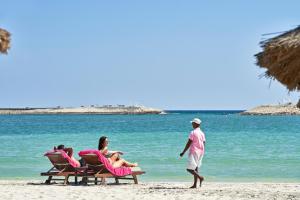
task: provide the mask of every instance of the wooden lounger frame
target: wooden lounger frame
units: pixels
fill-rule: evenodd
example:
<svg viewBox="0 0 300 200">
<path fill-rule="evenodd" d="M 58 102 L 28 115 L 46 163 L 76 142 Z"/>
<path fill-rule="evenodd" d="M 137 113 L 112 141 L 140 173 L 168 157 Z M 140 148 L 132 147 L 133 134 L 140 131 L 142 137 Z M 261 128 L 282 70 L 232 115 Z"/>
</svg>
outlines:
<svg viewBox="0 0 300 200">
<path fill-rule="evenodd" d="M 77 176 L 79 176 L 85 168 L 78 167 L 80 168 L 75 168 L 69 164 L 69 162 L 63 157 L 61 153 L 57 152 L 54 152 L 47 155 L 46 155 L 50 161 L 53 165 L 53 167 L 46 172 L 43 172 L 39 175 L 44 176 L 48 176 L 48 179 L 44 182 L 47 184 L 51 184 L 51 181 L 58 180 L 62 180 L 64 185 L 68 184 L 69 182 L 69 177 L 71 176 L 75 176 L 75 184 L 77 184 Z M 64 177 L 63 179 L 55 178 L 52 177 Z"/>
<path fill-rule="evenodd" d="M 89 172 L 89 175 L 80 175 L 86 178 L 87 184 L 89 181 L 90 183 L 89 178 L 95 178 L 95 184 L 97 184 L 99 182 L 102 184 L 105 184 L 107 178 L 114 178 L 117 185 L 118 184 L 120 179 L 127 180 L 133 180 L 135 184 L 138 184 L 138 181 L 137 176 L 146 173 L 143 171 L 133 171 L 132 174 L 124 176 L 116 176 L 110 173 L 105 167 L 98 159 L 97 155 L 93 154 L 87 154 L 81 156 L 85 162 L 86 163 L 87 171 L 85 172 Z M 102 179 L 101 180 L 101 181 L 98 181 L 98 178 Z"/>
</svg>

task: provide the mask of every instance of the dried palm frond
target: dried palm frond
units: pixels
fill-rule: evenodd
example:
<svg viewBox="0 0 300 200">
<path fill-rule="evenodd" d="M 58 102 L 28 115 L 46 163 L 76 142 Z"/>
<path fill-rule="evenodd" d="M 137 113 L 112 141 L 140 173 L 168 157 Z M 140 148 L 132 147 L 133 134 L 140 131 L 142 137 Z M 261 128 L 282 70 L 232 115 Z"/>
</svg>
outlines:
<svg viewBox="0 0 300 200">
<path fill-rule="evenodd" d="M 10 34 L 9 32 L 5 30 L 0 28 L 0 53 L 8 54 L 7 53 L 7 52 L 10 47 Z"/>
<path fill-rule="evenodd" d="M 255 55 L 257 59 L 257 65 L 263 68 L 266 68 L 265 76 L 269 78 L 278 80 L 281 83 L 286 86 L 289 91 L 300 90 L 300 25 L 296 28 L 273 38 L 263 41 L 260 44 L 263 50 L 263 51 Z"/>
</svg>

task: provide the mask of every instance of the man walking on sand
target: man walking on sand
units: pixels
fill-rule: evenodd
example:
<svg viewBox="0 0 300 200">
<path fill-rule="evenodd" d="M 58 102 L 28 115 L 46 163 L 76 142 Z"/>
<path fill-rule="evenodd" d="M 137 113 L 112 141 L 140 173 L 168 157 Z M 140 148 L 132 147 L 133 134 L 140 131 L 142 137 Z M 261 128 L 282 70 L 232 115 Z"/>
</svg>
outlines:
<svg viewBox="0 0 300 200">
<path fill-rule="evenodd" d="M 197 181 L 199 178 L 200 182 L 200 188 L 204 178 L 204 177 L 199 175 L 198 171 L 201 166 L 204 153 L 205 143 L 205 136 L 203 132 L 202 132 L 200 128 L 201 120 L 197 118 L 196 118 L 191 121 L 194 130 L 190 132 L 189 138 L 184 149 L 182 153 L 180 153 L 180 157 L 182 157 L 189 148 L 187 171 L 190 173 L 194 176 L 194 184 L 189 188 L 196 188 L 197 186 Z"/>
</svg>

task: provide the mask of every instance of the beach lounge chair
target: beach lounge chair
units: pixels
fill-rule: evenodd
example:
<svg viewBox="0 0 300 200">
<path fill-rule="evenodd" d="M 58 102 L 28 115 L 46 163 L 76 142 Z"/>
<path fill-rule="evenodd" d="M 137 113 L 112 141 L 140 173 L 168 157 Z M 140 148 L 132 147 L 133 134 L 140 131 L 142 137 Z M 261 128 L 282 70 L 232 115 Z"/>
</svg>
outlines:
<svg viewBox="0 0 300 200">
<path fill-rule="evenodd" d="M 41 176 L 48 176 L 48 178 L 45 182 L 46 184 L 50 184 L 52 180 L 63 180 L 64 182 L 62 183 L 67 184 L 68 184 L 68 180 L 70 176 L 75 176 L 75 184 L 77 184 L 77 175 L 83 172 L 84 168 L 80 168 L 80 166 L 78 166 L 78 163 L 74 162 L 64 151 L 60 150 L 56 150 L 54 151 L 50 151 L 44 154 L 44 156 L 48 157 L 53 166 L 53 167 L 46 172 L 41 173 Z M 62 179 L 53 179 L 53 177 L 65 177 Z"/>
<path fill-rule="evenodd" d="M 88 169 L 89 174 L 93 174 L 93 176 L 88 175 L 86 176 L 86 180 L 91 177 L 95 178 L 95 184 L 97 184 L 97 178 L 101 178 L 101 183 L 104 184 L 106 180 L 106 178 L 114 178 L 116 183 L 118 184 L 120 179 L 133 180 L 135 184 L 138 184 L 138 181 L 137 176 L 146 173 L 143 171 L 138 167 L 134 167 L 132 168 L 128 167 L 124 167 L 114 168 L 110 163 L 108 159 L 99 152 L 101 151 L 95 150 L 84 150 L 86 151 L 81 151 L 79 152 L 79 156 L 85 161 L 87 169 Z"/>
</svg>

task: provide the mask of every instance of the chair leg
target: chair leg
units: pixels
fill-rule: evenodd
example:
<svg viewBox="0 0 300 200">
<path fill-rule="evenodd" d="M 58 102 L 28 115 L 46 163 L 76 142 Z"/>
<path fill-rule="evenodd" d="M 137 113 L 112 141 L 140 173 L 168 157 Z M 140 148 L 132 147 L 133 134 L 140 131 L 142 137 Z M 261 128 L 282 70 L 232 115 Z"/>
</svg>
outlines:
<svg viewBox="0 0 300 200">
<path fill-rule="evenodd" d="M 45 184 L 50 184 L 52 179 L 52 176 L 49 176 L 47 180 L 46 179 Z"/>
<path fill-rule="evenodd" d="M 64 185 L 67 185 L 68 183 L 68 181 L 69 175 L 66 175 L 64 181 Z"/>
<path fill-rule="evenodd" d="M 75 185 L 79 184 L 78 183 L 78 178 L 76 173 L 75 175 Z"/>
<path fill-rule="evenodd" d="M 119 180 L 120 179 L 116 178 L 115 179 L 116 184 L 119 184 Z"/>
<path fill-rule="evenodd" d="M 94 180 L 95 185 L 97 185 L 98 180 L 96 176 L 95 178 L 95 182 Z"/>
<path fill-rule="evenodd" d="M 101 180 L 101 184 L 104 185 L 106 184 L 106 182 L 105 178 L 102 177 Z"/>
<path fill-rule="evenodd" d="M 135 184 L 138 184 L 138 180 L 136 175 L 133 175 L 133 179 Z"/>
<path fill-rule="evenodd" d="M 80 180 L 79 184 L 86 185 L 87 183 L 87 177 L 83 176 L 82 175 L 81 182 Z"/>
</svg>

